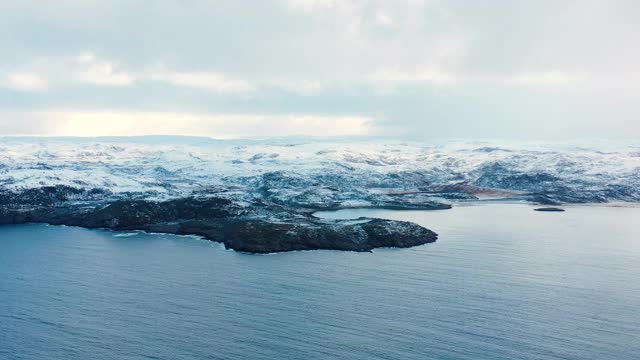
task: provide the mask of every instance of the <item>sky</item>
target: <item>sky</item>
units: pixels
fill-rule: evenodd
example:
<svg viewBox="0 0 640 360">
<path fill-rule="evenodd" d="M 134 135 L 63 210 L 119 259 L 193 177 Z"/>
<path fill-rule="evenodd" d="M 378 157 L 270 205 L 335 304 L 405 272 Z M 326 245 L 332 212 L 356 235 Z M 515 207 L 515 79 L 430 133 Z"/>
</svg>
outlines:
<svg viewBox="0 0 640 360">
<path fill-rule="evenodd" d="M 584 138 L 634 139 L 640 134 L 640 1 L 626 0 L 377 0 L 0 0 L 0 135 L 94 136 L 164 134 L 209 136 L 223 138 L 305 135 L 325 136 L 360 135 L 405 138 L 498 138 L 558 140 Z"/>
</svg>

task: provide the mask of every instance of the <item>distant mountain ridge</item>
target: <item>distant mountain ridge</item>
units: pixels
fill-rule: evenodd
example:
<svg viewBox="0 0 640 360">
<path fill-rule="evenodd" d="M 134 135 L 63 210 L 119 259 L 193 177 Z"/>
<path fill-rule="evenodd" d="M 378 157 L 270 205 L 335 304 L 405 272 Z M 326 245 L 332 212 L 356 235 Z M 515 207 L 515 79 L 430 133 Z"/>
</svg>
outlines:
<svg viewBox="0 0 640 360">
<path fill-rule="evenodd" d="M 405 142 L 385 142 L 373 140 L 284 138 L 261 140 L 217 140 L 205 137 L 147 136 L 143 137 L 70 138 L 0 138 L 0 191 L 17 191 L 45 186 L 61 185 L 147 198 L 164 199 L 223 190 L 229 192 L 241 188 L 276 199 L 313 197 L 315 202 L 337 205 L 357 201 L 374 204 L 370 197 L 381 197 L 381 188 L 393 192 L 409 192 L 425 194 L 440 193 L 443 185 L 465 185 L 454 198 L 475 197 L 485 189 L 509 191 L 515 196 L 541 202 L 563 202 L 572 203 L 622 201 L 635 202 L 640 200 L 640 147 L 609 145 L 606 149 L 575 146 L 455 142 L 435 145 Z"/>
</svg>

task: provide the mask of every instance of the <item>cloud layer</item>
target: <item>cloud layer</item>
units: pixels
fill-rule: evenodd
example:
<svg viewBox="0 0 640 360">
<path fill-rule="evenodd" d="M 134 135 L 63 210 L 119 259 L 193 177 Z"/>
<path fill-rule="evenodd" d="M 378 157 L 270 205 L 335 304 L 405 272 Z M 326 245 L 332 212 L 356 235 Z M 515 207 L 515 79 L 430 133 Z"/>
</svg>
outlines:
<svg viewBox="0 0 640 360">
<path fill-rule="evenodd" d="M 636 1 L 572 0 L 559 3 L 551 0 L 473 2 L 462 0 L 267 0 L 258 2 L 195 0 L 167 0 L 152 2 L 137 0 L 66 0 L 62 1 L 10 0 L 0 3 L 0 41 L 5 55 L 0 60 L 0 134 L 97 134 L 156 133 L 207 134 L 224 137 L 269 134 L 349 135 L 362 134 L 413 137 L 525 137 L 544 138 L 595 137 L 626 138 L 640 132 L 639 105 L 640 57 L 640 7 Z"/>
</svg>

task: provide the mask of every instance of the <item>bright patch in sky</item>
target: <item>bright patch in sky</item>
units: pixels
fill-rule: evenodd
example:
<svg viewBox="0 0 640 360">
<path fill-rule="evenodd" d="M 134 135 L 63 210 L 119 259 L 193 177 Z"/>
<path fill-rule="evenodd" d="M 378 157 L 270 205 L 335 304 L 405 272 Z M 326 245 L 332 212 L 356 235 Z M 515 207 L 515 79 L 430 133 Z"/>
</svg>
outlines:
<svg viewBox="0 0 640 360">
<path fill-rule="evenodd" d="M 21 113 L 18 121 L 38 124 L 47 135 L 93 137 L 97 136 L 146 135 L 175 135 L 208 136 L 216 138 L 265 137 L 275 137 L 287 135 L 345 136 L 371 135 L 370 119 L 362 117 L 306 115 L 307 116 L 275 115 L 226 114 L 209 115 L 185 113 L 155 112 L 70 111 L 48 111 L 45 112 Z M 0 121 L 0 132 L 11 135 L 12 121 Z M 19 117 L 15 114 L 1 114 L 3 118 Z"/>
</svg>

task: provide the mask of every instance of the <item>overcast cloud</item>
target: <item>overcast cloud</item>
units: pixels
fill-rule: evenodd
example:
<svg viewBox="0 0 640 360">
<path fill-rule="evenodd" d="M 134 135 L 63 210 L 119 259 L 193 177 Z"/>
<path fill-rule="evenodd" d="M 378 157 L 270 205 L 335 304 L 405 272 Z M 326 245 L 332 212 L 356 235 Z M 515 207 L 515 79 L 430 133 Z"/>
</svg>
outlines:
<svg viewBox="0 0 640 360">
<path fill-rule="evenodd" d="M 448 137 L 482 137 L 556 139 L 593 137 L 634 138 L 640 133 L 640 2 L 603 0 L 547 1 L 393 0 L 381 1 L 353 0 L 162 0 L 154 1 L 132 0 L 4 0 L 0 4 L 0 135 L 91 135 L 188 134 L 228 137 L 287 135 L 387 135 L 411 138 Z"/>
</svg>

